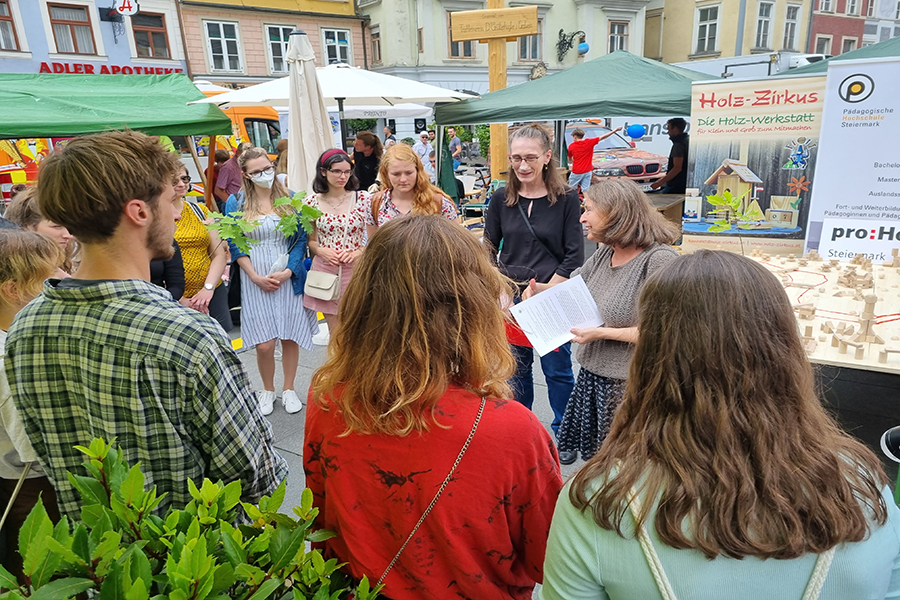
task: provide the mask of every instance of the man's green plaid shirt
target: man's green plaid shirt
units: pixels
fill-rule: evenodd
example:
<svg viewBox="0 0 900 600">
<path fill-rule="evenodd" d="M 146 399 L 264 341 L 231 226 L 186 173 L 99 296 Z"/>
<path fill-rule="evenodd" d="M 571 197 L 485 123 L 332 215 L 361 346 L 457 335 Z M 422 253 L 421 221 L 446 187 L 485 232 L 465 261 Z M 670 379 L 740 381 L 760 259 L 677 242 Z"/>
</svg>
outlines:
<svg viewBox="0 0 900 600">
<path fill-rule="evenodd" d="M 141 280 L 69 282 L 48 281 L 42 295 L 19 313 L 8 334 L 6 368 L 14 402 L 21 413 L 29 437 L 44 468 L 56 488 L 61 512 L 80 521 L 80 501 L 65 472 L 84 474 L 84 456 L 72 446 L 89 444 L 93 437 L 116 438 L 130 463 L 140 461 L 148 486 L 157 485 L 159 493 L 168 494 L 157 510 L 162 514 L 169 505 L 181 506 L 190 500 L 186 480 L 241 481 L 244 500 L 253 501 L 270 492 L 288 475 L 286 461 L 274 451 L 270 424 L 260 413 L 244 368 L 218 325 L 212 318 L 177 304 L 165 290 Z"/>
</svg>

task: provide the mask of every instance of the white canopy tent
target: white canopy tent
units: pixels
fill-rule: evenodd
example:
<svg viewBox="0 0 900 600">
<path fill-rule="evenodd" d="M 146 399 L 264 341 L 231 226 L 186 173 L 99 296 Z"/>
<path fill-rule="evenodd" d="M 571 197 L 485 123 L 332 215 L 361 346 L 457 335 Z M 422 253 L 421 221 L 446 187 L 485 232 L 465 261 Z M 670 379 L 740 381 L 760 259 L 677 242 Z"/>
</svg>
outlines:
<svg viewBox="0 0 900 600">
<path fill-rule="evenodd" d="M 411 80 L 362 69 L 344 64 L 336 64 L 317 68 L 317 77 L 326 106 L 337 106 L 343 132 L 347 131 L 343 121 L 347 118 L 346 107 L 354 106 L 371 108 L 378 107 L 394 107 L 399 104 L 452 102 L 478 97 L 472 95 Z M 287 107 L 290 88 L 289 76 L 241 89 L 209 97 L 192 103 L 213 103 L 224 109 L 237 106 L 258 106 Z"/>
<path fill-rule="evenodd" d="M 427 103 L 450 102 L 477 97 L 471 95 L 411 80 L 366 70 L 343 64 L 336 64 L 317 68 L 317 76 L 326 105 L 333 106 L 388 107 L 406 103 Z M 287 107 L 290 87 L 289 77 L 284 77 L 209 97 L 192 103 L 213 103 L 225 108 L 240 106 L 260 106 Z"/>
</svg>

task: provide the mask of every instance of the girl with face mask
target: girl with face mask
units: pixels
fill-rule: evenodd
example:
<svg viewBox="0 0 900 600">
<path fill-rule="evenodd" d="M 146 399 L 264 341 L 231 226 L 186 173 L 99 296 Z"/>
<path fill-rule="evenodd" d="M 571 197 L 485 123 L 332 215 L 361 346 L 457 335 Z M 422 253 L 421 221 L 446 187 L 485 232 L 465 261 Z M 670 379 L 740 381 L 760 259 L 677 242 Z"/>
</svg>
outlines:
<svg viewBox="0 0 900 600">
<path fill-rule="evenodd" d="M 294 380 L 299 360 L 299 348 L 312 349 L 312 337 L 318 329 L 316 313 L 303 307 L 302 294 L 306 277 L 303 261 L 306 253 L 307 237 L 301 226 L 289 239 L 276 229 L 279 219 L 293 210 L 289 205 L 274 206 L 275 200 L 292 195 L 275 177 L 275 169 L 265 150 L 257 147 L 244 151 L 238 160 L 243 174 L 243 191 L 230 197 L 226 206 L 226 213 L 243 212 L 243 218 L 257 226 L 247 236 L 259 241 L 246 254 L 231 243 L 232 256 L 243 272 L 241 294 L 242 316 L 241 321 L 243 342 L 256 348 L 258 366 L 264 389 L 258 395 L 261 412 L 266 416 L 273 411 L 276 398 L 274 379 L 276 341 L 282 341 L 282 361 L 284 377 L 282 403 L 288 413 L 298 413 L 304 406 L 294 390 Z M 286 267 L 282 260 L 287 255 Z"/>
</svg>

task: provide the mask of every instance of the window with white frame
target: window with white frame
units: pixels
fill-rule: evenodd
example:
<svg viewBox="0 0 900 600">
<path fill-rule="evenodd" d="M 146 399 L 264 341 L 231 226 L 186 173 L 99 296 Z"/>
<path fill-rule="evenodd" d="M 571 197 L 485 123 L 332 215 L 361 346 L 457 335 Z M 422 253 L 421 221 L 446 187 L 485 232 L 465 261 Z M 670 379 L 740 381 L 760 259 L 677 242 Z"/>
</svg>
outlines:
<svg viewBox="0 0 900 600">
<path fill-rule="evenodd" d="M 844 38 L 842 44 L 842 53 L 850 52 L 856 49 L 858 40 L 855 38 Z"/>
<path fill-rule="evenodd" d="M 238 23 L 206 21 L 205 26 L 211 71 L 243 71 L 238 36 Z"/>
<path fill-rule="evenodd" d="M 786 11 L 785 27 L 784 31 L 783 46 L 783 50 L 796 50 L 797 34 L 797 30 L 800 14 L 801 6 L 797 5 L 788 5 Z"/>
<path fill-rule="evenodd" d="M 534 35 L 522 36 L 518 38 L 518 46 L 519 48 L 518 57 L 520 61 L 538 61 L 542 60 L 542 29 L 543 21 L 538 19 L 538 33 Z"/>
<path fill-rule="evenodd" d="M 382 63 L 382 51 L 380 35 L 380 28 L 376 27 L 370 28 L 370 39 L 372 62 L 375 63 Z"/>
<path fill-rule="evenodd" d="M 609 33 L 608 52 L 611 53 L 617 50 L 628 50 L 628 37 L 629 33 L 628 29 L 629 23 L 626 21 L 609 21 Z"/>
<path fill-rule="evenodd" d="M 874 16 L 875 0 L 866 0 L 866 16 L 870 17 Z"/>
<path fill-rule="evenodd" d="M 96 54 L 90 18 L 87 7 L 81 6 L 61 4 L 48 4 L 49 14 L 58 53 L 89 54 Z"/>
<path fill-rule="evenodd" d="M 711 53 L 716 51 L 717 45 L 718 13 L 718 6 L 711 6 L 697 9 L 698 26 L 696 48 L 696 53 Z"/>
<path fill-rule="evenodd" d="M 16 30 L 11 11 L 9 0 L 2 0 L 0 3 L 0 50 L 11 50 L 16 51 L 20 49 Z"/>
<path fill-rule="evenodd" d="M 898 0 L 895 13 L 895 20 L 900 20 L 900 0 Z"/>
<path fill-rule="evenodd" d="M 449 44 L 449 50 L 448 54 L 450 58 L 471 59 L 476 58 L 476 42 L 472 41 L 452 42 L 451 17 L 451 11 L 447 11 L 447 37 Z"/>
<path fill-rule="evenodd" d="M 846 15 L 858 15 L 858 0 L 846 0 Z"/>
<path fill-rule="evenodd" d="M 823 12 L 833 12 L 832 4 L 832 0 L 820 0 L 819 5 L 819 10 Z"/>
<path fill-rule="evenodd" d="M 271 73 L 288 73 L 288 68 L 286 57 L 290 42 L 290 35 L 294 28 L 290 26 L 274 25 L 266 25 L 266 34 L 268 45 L 270 62 L 269 67 Z"/>
<path fill-rule="evenodd" d="M 829 36 L 817 36 L 816 41 L 816 54 L 831 54 L 831 50 L 832 38 Z"/>
<path fill-rule="evenodd" d="M 341 29 L 326 29 L 322 29 L 324 56 L 324 62 L 328 64 L 343 63 L 350 64 L 351 60 L 351 52 L 350 45 L 351 35 L 349 30 Z"/>
<path fill-rule="evenodd" d="M 755 44 L 754 48 L 765 49 L 770 49 L 770 43 L 771 19 L 774 4 L 766 2 L 759 2 Z"/>
</svg>

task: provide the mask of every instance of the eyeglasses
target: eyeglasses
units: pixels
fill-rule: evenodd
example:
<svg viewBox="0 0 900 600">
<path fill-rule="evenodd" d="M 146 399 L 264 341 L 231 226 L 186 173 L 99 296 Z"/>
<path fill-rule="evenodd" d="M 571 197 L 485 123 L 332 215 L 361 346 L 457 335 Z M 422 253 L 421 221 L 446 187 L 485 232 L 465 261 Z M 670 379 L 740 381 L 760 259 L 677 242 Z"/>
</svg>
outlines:
<svg viewBox="0 0 900 600">
<path fill-rule="evenodd" d="M 344 170 L 332 169 L 328 169 L 328 172 L 338 177 L 349 176 L 351 175 L 352 171 L 353 170 Z"/>
<path fill-rule="evenodd" d="M 508 157 L 512 165 L 520 165 L 523 161 L 530 165 L 534 165 L 540 160 L 541 156 L 525 156 L 525 157 L 513 155 Z"/>
<path fill-rule="evenodd" d="M 262 174 L 266 174 L 274 172 L 275 167 L 271 165 L 260 170 L 249 172 L 248 174 L 251 178 L 256 177 Z"/>
<path fill-rule="evenodd" d="M 178 180 L 185 184 L 189 184 L 191 181 L 191 177 L 188 175 L 183 175 L 178 178 Z"/>
</svg>

